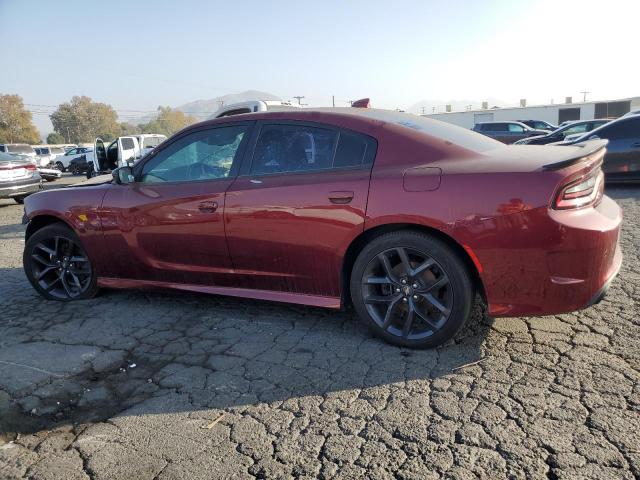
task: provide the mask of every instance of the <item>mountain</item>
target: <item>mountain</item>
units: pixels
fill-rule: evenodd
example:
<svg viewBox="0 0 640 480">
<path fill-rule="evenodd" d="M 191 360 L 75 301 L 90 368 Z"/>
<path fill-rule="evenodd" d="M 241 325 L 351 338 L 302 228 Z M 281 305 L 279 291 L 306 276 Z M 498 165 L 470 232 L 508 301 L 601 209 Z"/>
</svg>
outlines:
<svg viewBox="0 0 640 480">
<path fill-rule="evenodd" d="M 465 111 L 470 104 L 472 109 L 480 109 L 483 101 L 487 101 L 490 109 L 495 106 L 502 107 L 508 106 L 511 104 L 499 99 L 490 97 L 484 100 L 469 100 L 465 99 L 444 101 L 440 100 L 422 100 L 415 103 L 408 107 L 407 112 L 418 114 L 425 113 L 425 114 L 438 113 L 444 113 L 447 105 L 452 105 L 452 112 L 461 111 Z"/>
<path fill-rule="evenodd" d="M 204 100 L 198 100 L 175 107 L 176 109 L 188 114 L 193 115 L 200 119 L 207 118 L 220 108 L 221 104 L 226 105 L 253 100 L 280 100 L 280 97 L 270 93 L 254 90 L 249 90 L 240 93 L 223 95 L 212 99 Z"/>
</svg>

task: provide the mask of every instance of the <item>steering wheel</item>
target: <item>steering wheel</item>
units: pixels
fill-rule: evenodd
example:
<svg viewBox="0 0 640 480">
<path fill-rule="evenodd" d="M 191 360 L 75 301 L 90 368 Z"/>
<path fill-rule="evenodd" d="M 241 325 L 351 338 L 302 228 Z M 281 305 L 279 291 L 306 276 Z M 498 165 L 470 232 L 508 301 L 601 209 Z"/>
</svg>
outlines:
<svg viewBox="0 0 640 480">
<path fill-rule="evenodd" d="M 221 167 L 214 167 L 201 162 L 197 162 L 189 165 L 187 173 L 187 178 L 191 180 L 202 180 L 210 178 L 218 178 L 226 176 L 227 170 Z"/>
</svg>

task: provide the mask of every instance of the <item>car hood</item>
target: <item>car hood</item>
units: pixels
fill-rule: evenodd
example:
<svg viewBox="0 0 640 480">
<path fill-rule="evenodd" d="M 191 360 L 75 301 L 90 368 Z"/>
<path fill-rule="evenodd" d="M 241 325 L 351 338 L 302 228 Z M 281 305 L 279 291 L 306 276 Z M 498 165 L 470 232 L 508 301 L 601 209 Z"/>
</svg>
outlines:
<svg viewBox="0 0 640 480">
<path fill-rule="evenodd" d="M 100 175 L 79 183 L 69 185 L 64 188 L 75 188 L 107 184 L 112 182 L 113 178 L 111 174 L 105 175 Z"/>
</svg>

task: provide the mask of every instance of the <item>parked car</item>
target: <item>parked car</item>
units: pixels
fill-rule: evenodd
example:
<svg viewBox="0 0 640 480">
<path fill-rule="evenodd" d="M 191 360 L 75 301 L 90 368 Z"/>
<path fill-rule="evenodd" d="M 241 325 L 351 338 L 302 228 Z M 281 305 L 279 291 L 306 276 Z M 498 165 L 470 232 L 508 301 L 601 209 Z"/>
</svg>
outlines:
<svg viewBox="0 0 640 480">
<path fill-rule="evenodd" d="M 523 123 L 512 121 L 507 121 L 503 122 L 487 122 L 477 123 L 472 130 L 505 143 L 510 144 L 524 138 L 544 135 L 548 133 L 546 130 L 539 130 L 533 129 Z"/>
<path fill-rule="evenodd" d="M 35 146 L 34 149 L 37 155 L 44 159 L 46 159 L 47 165 L 55 160 L 56 158 L 65 154 L 65 150 L 61 147 L 49 146 Z"/>
<path fill-rule="evenodd" d="M 640 109 L 636 109 L 626 113 L 626 114 L 621 117 L 627 117 L 636 115 L 640 115 Z"/>
<path fill-rule="evenodd" d="M 66 301 L 92 297 L 100 287 L 130 288 L 135 287 L 169 288 L 303 304 L 337 309 L 352 303 L 363 322 L 377 335 L 393 343 L 409 347 L 432 347 L 450 339 L 470 315 L 476 291 L 486 300 L 490 316 L 550 315 L 580 309 L 600 300 L 622 263 L 619 245 L 621 209 L 603 193 L 601 165 L 605 141 L 594 141 L 575 147 L 507 146 L 474 132 L 428 118 L 382 110 L 329 108 L 236 115 L 195 124 L 177 133 L 132 167 L 126 166 L 73 187 L 42 192 L 25 200 L 27 221 L 24 267 L 32 286 L 46 299 Z"/>
<path fill-rule="evenodd" d="M 32 146 L 27 144 L 0 144 L 0 152 L 2 152 L 21 157 L 29 161 L 35 165 L 38 166 L 41 161 L 36 152 Z"/>
<path fill-rule="evenodd" d="M 514 144 L 544 145 L 564 140 L 571 135 L 577 135 L 579 136 L 609 122 L 609 119 L 596 119 L 596 120 L 574 121 L 554 131 L 543 136 L 531 137 L 519 140 Z"/>
<path fill-rule="evenodd" d="M 70 163 L 73 159 L 84 155 L 88 152 L 92 151 L 92 149 L 87 147 L 75 147 L 68 150 L 62 155 L 56 158 L 55 163 L 57 168 L 62 171 L 66 171 L 69 167 Z"/>
<path fill-rule="evenodd" d="M 254 100 L 256 101 L 239 102 L 239 103 L 224 105 L 212 115 L 209 119 L 219 118 L 229 116 L 247 113 L 251 113 L 271 111 L 286 111 L 288 110 L 301 108 L 303 106 L 290 102 L 275 100 Z"/>
<path fill-rule="evenodd" d="M 518 122 L 522 123 L 528 126 L 533 129 L 551 131 L 555 130 L 559 127 L 543 120 L 518 120 Z"/>
<path fill-rule="evenodd" d="M 560 143 L 560 145 L 576 145 L 590 140 L 599 139 L 608 140 L 607 150 L 602 168 L 605 173 L 606 181 L 611 183 L 640 182 L 640 115 L 623 117 L 605 124 L 574 139 Z"/>
<path fill-rule="evenodd" d="M 34 164 L 29 160 L 17 157 L 13 155 L 2 152 L 0 152 L 0 199 L 12 198 L 16 202 L 21 204 L 27 196 L 38 191 L 42 188 L 41 178 Z"/>
<path fill-rule="evenodd" d="M 105 173 L 110 173 L 112 170 L 121 166 L 131 166 L 153 150 L 157 146 L 166 140 L 166 136 L 158 134 L 142 134 L 144 135 L 126 136 L 119 137 L 106 146 L 102 139 L 98 138 L 95 141 L 92 153 L 86 155 L 86 159 L 82 159 L 77 162 L 75 166 L 80 173 L 86 172 L 88 178 Z"/>
</svg>

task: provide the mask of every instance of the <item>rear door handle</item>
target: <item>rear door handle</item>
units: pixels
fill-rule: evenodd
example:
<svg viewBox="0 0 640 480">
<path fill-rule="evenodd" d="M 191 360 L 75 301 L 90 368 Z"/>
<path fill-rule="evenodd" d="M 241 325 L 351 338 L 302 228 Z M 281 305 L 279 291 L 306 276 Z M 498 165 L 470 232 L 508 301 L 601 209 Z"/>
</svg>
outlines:
<svg viewBox="0 0 640 480">
<path fill-rule="evenodd" d="M 335 204 L 345 204 L 350 203 L 353 199 L 354 195 L 354 191 L 331 191 L 328 197 L 331 202 Z"/>
<path fill-rule="evenodd" d="M 217 202 L 213 201 L 206 201 L 208 202 L 203 202 L 198 205 L 198 208 L 201 212 L 206 213 L 213 213 L 217 210 L 218 206 Z"/>
</svg>

